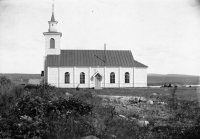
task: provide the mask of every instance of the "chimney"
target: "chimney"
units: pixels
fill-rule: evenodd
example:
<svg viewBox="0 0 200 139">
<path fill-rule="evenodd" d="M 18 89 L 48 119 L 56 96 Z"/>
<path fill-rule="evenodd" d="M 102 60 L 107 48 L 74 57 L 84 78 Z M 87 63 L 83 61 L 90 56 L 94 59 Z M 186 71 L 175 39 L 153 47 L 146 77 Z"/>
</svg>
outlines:
<svg viewBox="0 0 200 139">
<path fill-rule="evenodd" d="M 104 45 L 104 50 L 106 50 L 106 42 Z"/>
</svg>

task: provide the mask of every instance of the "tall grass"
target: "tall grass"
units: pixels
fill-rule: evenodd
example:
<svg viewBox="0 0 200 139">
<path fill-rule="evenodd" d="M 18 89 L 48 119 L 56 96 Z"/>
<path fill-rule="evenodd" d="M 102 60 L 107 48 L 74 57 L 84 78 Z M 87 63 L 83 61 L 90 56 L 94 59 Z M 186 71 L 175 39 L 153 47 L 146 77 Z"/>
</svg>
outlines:
<svg viewBox="0 0 200 139">
<path fill-rule="evenodd" d="M 58 89 L 50 85 L 32 86 L 20 87 L 22 86 L 16 86 L 9 81 L 7 81 L 1 84 L 0 101 L 0 138 L 11 138 L 22 139 L 26 138 L 59 139 L 64 139 L 68 138 L 73 139 L 79 139 L 88 135 L 93 135 L 103 139 L 110 139 L 115 138 L 119 139 L 148 138 L 152 139 L 159 138 L 200 138 L 200 109 L 196 100 L 184 99 L 183 100 L 181 92 L 186 95 L 189 90 L 176 89 L 171 91 L 162 89 L 106 89 L 102 90 L 82 89 L 78 90 L 72 89 Z M 143 116 L 151 123 L 148 127 L 139 127 L 136 122 L 119 117 L 120 112 L 116 112 L 115 106 L 108 103 L 107 104 L 103 104 L 102 98 L 97 95 L 102 94 L 141 96 L 145 96 L 149 99 L 154 99 L 157 101 L 163 101 L 169 105 L 160 105 L 156 104 L 149 106 L 144 103 L 138 104 L 142 112 L 127 111 L 126 116 L 135 117 L 139 119 Z M 153 98 L 151 97 L 151 93 L 157 93 L 158 95 Z M 71 97 L 66 97 L 66 92 L 70 93 Z M 162 118 L 163 113 L 169 114 Z"/>
</svg>

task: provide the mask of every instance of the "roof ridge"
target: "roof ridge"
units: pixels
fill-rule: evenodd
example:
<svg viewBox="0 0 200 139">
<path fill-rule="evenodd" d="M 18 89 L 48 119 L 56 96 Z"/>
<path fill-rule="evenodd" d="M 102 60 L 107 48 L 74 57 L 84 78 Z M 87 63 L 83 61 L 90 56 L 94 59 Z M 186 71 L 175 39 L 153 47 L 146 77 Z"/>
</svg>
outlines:
<svg viewBox="0 0 200 139">
<path fill-rule="evenodd" d="M 102 50 L 88 49 L 61 49 L 61 51 L 75 50 L 78 51 L 131 51 L 129 50 Z"/>
</svg>

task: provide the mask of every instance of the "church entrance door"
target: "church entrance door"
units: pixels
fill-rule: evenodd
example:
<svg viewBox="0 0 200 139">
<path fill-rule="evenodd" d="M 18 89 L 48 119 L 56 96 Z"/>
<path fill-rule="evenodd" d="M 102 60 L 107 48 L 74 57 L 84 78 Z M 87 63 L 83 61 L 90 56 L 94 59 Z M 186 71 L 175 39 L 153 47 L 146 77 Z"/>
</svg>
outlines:
<svg viewBox="0 0 200 139">
<path fill-rule="evenodd" d="M 95 77 L 95 89 L 101 89 L 101 80 L 102 78 L 100 74 L 97 74 Z"/>
</svg>

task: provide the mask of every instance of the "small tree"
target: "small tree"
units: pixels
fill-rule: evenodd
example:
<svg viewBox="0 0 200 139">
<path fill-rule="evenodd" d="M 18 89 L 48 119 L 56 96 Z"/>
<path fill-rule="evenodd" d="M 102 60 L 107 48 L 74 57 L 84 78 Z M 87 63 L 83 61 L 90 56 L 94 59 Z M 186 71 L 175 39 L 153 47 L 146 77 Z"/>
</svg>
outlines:
<svg viewBox="0 0 200 139">
<path fill-rule="evenodd" d="M 0 83 L 1 91 L 2 95 L 4 92 L 4 88 L 11 84 L 11 80 L 6 78 L 5 76 L 1 76 L 0 79 Z"/>
</svg>

